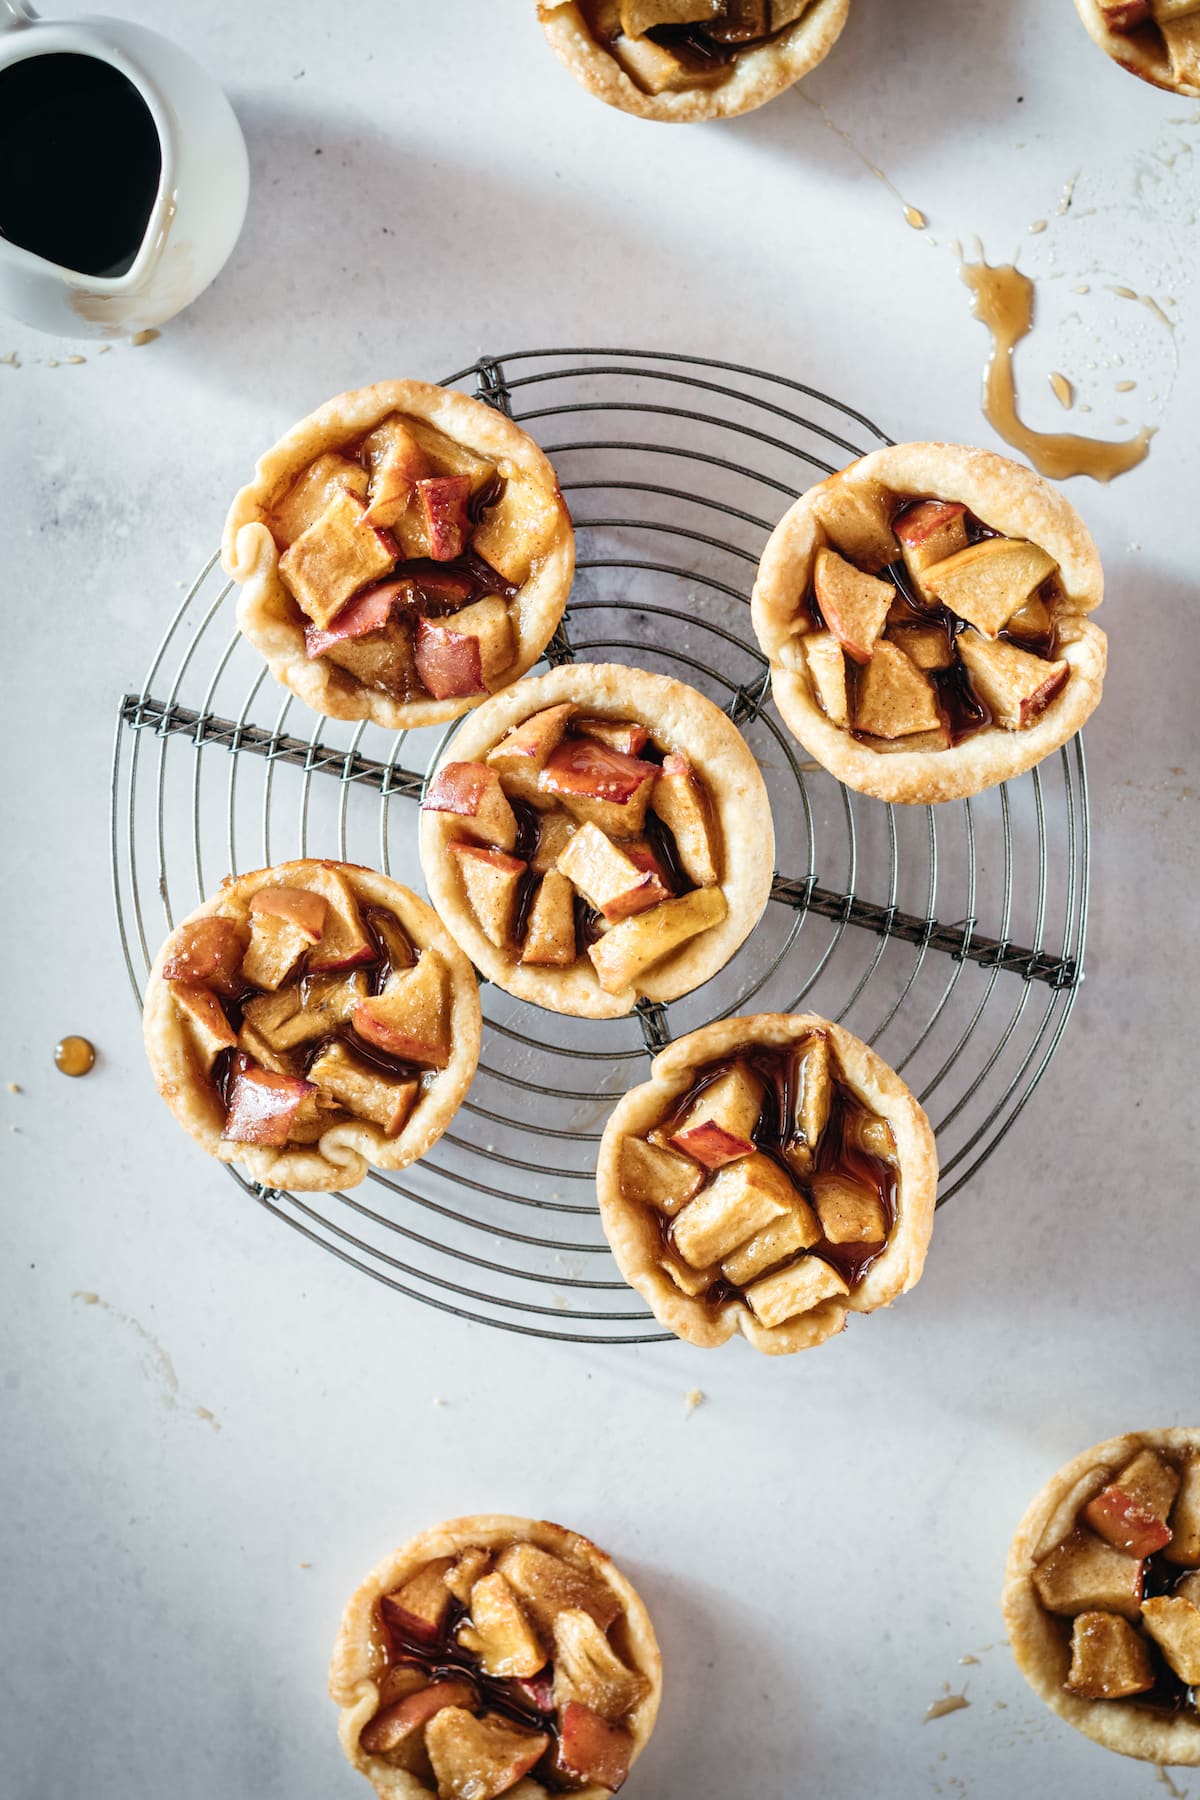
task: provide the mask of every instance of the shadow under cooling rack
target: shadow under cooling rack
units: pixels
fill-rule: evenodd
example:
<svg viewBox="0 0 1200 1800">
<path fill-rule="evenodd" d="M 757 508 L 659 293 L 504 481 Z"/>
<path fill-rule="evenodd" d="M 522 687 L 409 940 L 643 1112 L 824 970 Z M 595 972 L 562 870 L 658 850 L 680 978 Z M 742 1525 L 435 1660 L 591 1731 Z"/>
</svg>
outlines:
<svg viewBox="0 0 1200 1800">
<path fill-rule="evenodd" d="M 667 1338 L 612 1264 L 594 1205 L 593 1162 L 607 1112 L 661 1043 L 720 1015 L 811 1008 L 842 1022 L 877 1048 L 922 1099 L 938 1134 L 944 1202 L 968 1181 L 1021 1113 L 1056 1050 L 1082 976 L 1088 881 L 1088 813 L 1083 745 L 1078 738 L 1027 776 L 964 803 L 898 809 L 852 794 L 806 757 L 776 717 L 747 605 L 759 554 L 780 513 L 814 480 L 888 440 L 866 417 L 801 383 L 738 365 L 620 349 L 517 352 L 483 360 L 449 379 L 518 419 L 552 457 L 576 524 L 579 569 L 568 612 L 545 661 L 622 660 L 679 677 L 709 695 L 740 725 L 764 772 L 774 813 L 779 867 L 763 921 L 728 967 L 693 996 L 613 1022 L 575 1021 L 537 1010 L 484 985 L 485 1034 L 478 1077 L 450 1132 L 418 1166 L 338 1195 L 303 1195 L 261 1188 L 228 1171 L 257 1202 L 326 1250 L 406 1295 L 462 1317 L 539 1337 L 616 1345 Z M 131 985 L 138 998 L 158 942 L 227 874 L 305 854 L 371 864 L 419 888 L 414 826 L 425 777 L 454 729 L 396 734 L 320 718 L 279 688 L 236 628 L 234 599 L 215 556 L 196 579 L 158 648 L 140 690 L 120 703 L 112 778 L 112 858 L 118 922 Z"/>
</svg>

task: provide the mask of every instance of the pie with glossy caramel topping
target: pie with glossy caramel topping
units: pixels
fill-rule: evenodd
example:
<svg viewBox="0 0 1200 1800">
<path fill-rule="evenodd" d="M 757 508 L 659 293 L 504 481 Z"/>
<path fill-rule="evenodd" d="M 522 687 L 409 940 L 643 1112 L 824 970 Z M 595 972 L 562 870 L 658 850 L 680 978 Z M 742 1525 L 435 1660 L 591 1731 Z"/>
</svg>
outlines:
<svg viewBox="0 0 1200 1800">
<path fill-rule="evenodd" d="M 538 14 L 549 42 L 579 82 L 609 104 L 642 117 L 669 122 L 683 122 L 736 115 L 763 105 L 811 70 L 828 54 L 846 22 L 850 0 L 540 0 Z"/>
<path fill-rule="evenodd" d="M 421 861 L 434 906 L 486 978 L 520 998 L 576 1016 L 615 1017 L 627 1013 L 642 995 L 664 1002 L 690 991 L 721 968 L 751 931 L 768 897 L 773 869 L 773 837 L 767 793 L 753 756 L 735 726 L 708 700 L 679 681 L 614 664 L 573 665 L 533 678 L 487 703 L 457 732 L 422 801 Z"/>
<path fill-rule="evenodd" d="M 1122 67 L 1155 86 L 1192 97 L 1200 97 L 1200 0 L 1075 0 L 1077 10 L 1091 37 Z"/>
<path fill-rule="evenodd" d="M 927 803 L 972 795 L 1030 768 L 1076 733 L 1099 701 L 1106 661 L 1106 637 L 1086 616 L 1103 598 L 1102 571 L 1093 541 L 1074 509 L 1038 474 L 993 453 L 943 444 L 908 444 L 880 449 L 811 489 L 794 504 L 771 536 L 760 564 L 752 601 L 753 627 L 772 668 L 773 694 L 786 723 L 813 756 L 848 786 L 888 801 Z"/>
<path fill-rule="evenodd" d="M 238 623 L 281 682 L 320 713 L 402 729 L 451 720 L 517 679 L 538 659 L 561 619 L 573 572 L 573 531 L 552 467 L 534 442 L 502 413 L 462 394 L 416 382 L 384 382 L 334 399 L 299 424 L 260 459 L 254 481 L 237 495 L 225 524 L 224 567 L 241 584 Z"/>
<path fill-rule="evenodd" d="M 651 1621 L 637 1592 L 605 1554 L 585 1538 L 551 1523 L 501 1515 L 456 1519 L 421 1535 L 383 1560 L 352 1597 L 343 1616 L 330 1668 L 330 1693 L 341 1709 L 339 1735 L 345 1754 L 385 1800 L 541 1800 L 558 1792 L 598 1800 L 618 1790 L 653 1731 L 661 1693 L 661 1659 Z"/>
<path fill-rule="evenodd" d="M 259 1182 L 294 1189 L 331 1189 L 359 1183 L 370 1168 L 400 1170 L 422 1155 L 439 1139 L 469 1088 L 480 1050 L 480 1011 L 474 971 L 430 907 L 411 892 L 372 870 L 306 858 L 234 878 L 171 933 L 155 962 L 146 992 L 144 1022 L 146 1048 L 160 1091 L 177 1118 L 213 1157 L 243 1164 Z"/>
<path fill-rule="evenodd" d="M 1002 1601 L 1016 1663 L 1039 1696 L 1066 1721 L 1110 1750 L 1157 1763 L 1200 1766 L 1200 1428 L 1179 1428 L 1126 1434 L 1087 1450 L 1053 1476 L 1027 1510 L 1010 1549 Z"/>
<path fill-rule="evenodd" d="M 654 1059 L 650 1081 L 624 1095 L 605 1128 L 596 1173 L 603 1226 L 623 1276 L 646 1298 L 660 1322 L 694 1345 L 715 1348 L 740 1330 L 760 1352 L 786 1354 L 821 1343 L 844 1328 L 848 1314 L 885 1307 L 920 1279 L 932 1227 L 937 1185 L 936 1147 L 927 1118 L 900 1078 L 855 1036 L 816 1015 L 766 1014 L 717 1022 L 676 1041 Z"/>
</svg>

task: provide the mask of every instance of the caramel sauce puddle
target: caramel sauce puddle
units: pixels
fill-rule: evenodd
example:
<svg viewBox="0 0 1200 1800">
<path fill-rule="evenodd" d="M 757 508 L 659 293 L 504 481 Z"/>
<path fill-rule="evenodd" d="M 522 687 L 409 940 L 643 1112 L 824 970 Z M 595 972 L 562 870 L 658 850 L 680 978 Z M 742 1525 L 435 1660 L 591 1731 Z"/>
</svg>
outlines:
<svg viewBox="0 0 1200 1800">
<path fill-rule="evenodd" d="M 1033 282 L 1013 265 L 990 266 L 981 257 L 977 263 L 960 262 L 960 277 L 973 293 L 973 315 L 988 327 L 994 341 L 985 372 L 983 410 L 990 424 L 1006 442 L 1024 454 L 1042 475 L 1057 479 L 1083 474 L 1105 484 L 1141 463 L 1148 454 L 1154 428 L 1148 426 L 1124 441 L 1104 441 L 1072 433 L 1045 433 L 1028 426 L 1019 417 L 1013 360 L 1016 347 L 1033 327 L 1034 291 Z"/>
</svg>

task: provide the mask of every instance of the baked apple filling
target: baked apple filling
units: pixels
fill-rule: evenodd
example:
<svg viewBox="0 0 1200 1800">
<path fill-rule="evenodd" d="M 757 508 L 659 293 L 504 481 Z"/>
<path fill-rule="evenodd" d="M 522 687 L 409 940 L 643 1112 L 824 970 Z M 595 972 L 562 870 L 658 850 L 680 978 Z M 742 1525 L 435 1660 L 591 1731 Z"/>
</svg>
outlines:
<svg viewBox="0 0 1200 1800">
<path fill-rule="evenodd" d="M 435 948 L 418 949 L 392 912 L 383 906 L 360 905 L 346 877 L 333 866 L 309 864 L 302 885 L 267 885 L 251 896 L 246 920 L 213 913 L 183 924 L 172 937 L 161 971 L 188 1040 L 197 1073 L 220 1101 L 225 1142 L 278 1149 L 314 1145 L 333 1125 L 356 1118 L 377 1127 L 386 1140 L 401 1134 L 422 1091 L 450 1063 L 449 967 Z"/>
<path fill-rule="evenodd" d="M 817 703 L 829 720 L 875 750 L 937 751 L 949 748 L 991 724 L 1009 731 L 1027 730 L 1066 686 L 1071 666 L 1055 654 L 1063 594 L 1057 566 L 1047 552 L 1031 542 L 1002 536 L 957 502 L 832 489 L 819 514 L 829 542 L 817 550 L 804 603 L 806 617 L 790 661 L 803 658 Z"/>
<path fill-rule="evenodd" d="M 1200 0 L 1096 0 L 1100 18 L 1107 31 L 1130 42 L 1131 47 L 1143 49 L 1154 61 L 1165 61 L 1171 84 L 1193 92 L 1200 84 Z"/>
<path fill-rule="evenodd" d="M 1067 1694 L 1089 1701 L 1124 1702 L 1135 1707 L 1196 1718 L 1200 1688 L 1200 1452 L 1183 1453 L 1147 1444 L 1137 1450 L 1078 1509 L 1064 1538 L 1033 1566 L 1032 1584 L 1041 1608 L 1061 1621 L 1064 1640 L 1069 1636 L 1070 1661 L 1063 1686 Z"/>
<path fill-rule="evenodd" d="M 694 1083 L 657 1125 L 643 1135 L 625 1137 L 620 1153 L 620 1179 L 625 1198 L 651 1211 L 661 1238 L 663 1269 L 681 1292 L 714 1308 L 738 1300 L 768 1329 L 780 1325 L 833 1299 L 846 1300 L 885 1249 L 897 1214 L 896 1147 L 890 1125 L 862 1101 L 847 1084 L 828 1036 L 816 1030 L 787 1049 L 748 1045 L 699 1070 Z"/>
<path fill-rule="evenodd" d="M 516 964 L 541 969 L 565 970 L 585 960 L 605 994 L 620 994 L 673 952 L 726 918 L 726 902 L 721 886 L 724 846 L 705 782 L 686 757 L 661 745 L 643 724 L 618 717 L 588 716 L 578 704 L 566 703 L 545 708 L 515 726 L 479 761 L 449 762 L 438 771 L 425 794 L 423 810 L 453 817 L 454 829 L 444 843 L 477 926 L 490 944 Z"/>
<path fill-rule="evenodd" d="M 650 95 L 699 87 L 716 86 L 728 79 L 739 56 L 763 45 L 801 20 L 811 10 L 815 0 L 584 0 L 581 10 L 594 40 L 603 46 L 641 91 Z"/>
<path fill-rule="evenodd" d="M 494 1539 L 433 1558 L 375 1603 L 373 1619 L 377 1708 L 358 1733 L 358 1750 L 368 1758 L 405 1771 L 439 1800 L 492 1800 L 517 1788 L 531 1796 L 554 1792 L 615 1792 L 623 1785 L 645 1727 L 638 1714 L 651 1693 L 652 1681 L 637 1668 L 623 1597 L 593 1571 L 526 1540 L 496 1543 Z M 367 1764 L 379 1792 L 391 1791 Z"/>
<path fill-rule="evenodd" d="M 503 682 L 518 654 L 513 602 L 559 535 L 561 508 L 533 482 L 516 473 L 504 480 L 495 464 L 423 420 L 394 411 L 364 436 L 323 453 L 269 500 L 264 514 L 279 553 L 278 569 L 303 624 L 306 656 L 333 664 L 362 686 L 399 701 L 481 698 Z"/>
</svg>

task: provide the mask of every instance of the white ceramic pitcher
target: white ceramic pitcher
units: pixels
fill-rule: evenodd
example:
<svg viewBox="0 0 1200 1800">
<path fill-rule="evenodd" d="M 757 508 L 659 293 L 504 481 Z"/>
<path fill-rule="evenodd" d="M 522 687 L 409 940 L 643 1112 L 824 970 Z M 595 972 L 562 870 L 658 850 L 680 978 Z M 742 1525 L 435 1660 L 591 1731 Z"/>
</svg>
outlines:
<svg viewBox="0 0 1200 1800">
<path fill-rule="evenodd" d="M 42 20 L 18 0 L 0 0 L 0 69 L 24 58 L 66 51 L 109 63 L 132 83 L 149 109 L 161 144 L 161 170 L 155 202 L 139 249 L 129 271 L 115 278 L 91 276 L 59 265 L 0 237 L 0 310 L 42 331 L 64 336 L 114 337 L 159 325 L 181 311 L 215 278 L 234 248 L 244 219 L 249 189 L 248 159 L 242 133 L 226 97 L 204 69 L 176 45 L 137 24 L 100 16 L 70 21 Z"/>
</svg>

